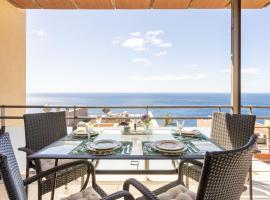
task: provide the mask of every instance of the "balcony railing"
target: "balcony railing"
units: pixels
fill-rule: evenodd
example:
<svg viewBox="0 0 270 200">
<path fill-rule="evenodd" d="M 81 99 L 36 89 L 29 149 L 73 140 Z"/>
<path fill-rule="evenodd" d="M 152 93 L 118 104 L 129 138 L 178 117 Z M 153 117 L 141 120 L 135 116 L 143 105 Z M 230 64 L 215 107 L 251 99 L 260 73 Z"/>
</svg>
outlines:
<svg viewBox="0 0 270 200">
<path fill-rule="evenodd" d="M 220 111 L 228 112 L 232 112 L 232 105 L 183 105 L 175 106 L 177 105 L 167 106 L 156 106 L 158 105 L 152 106 L 112 106 L 104 105 L 94 106 L 64 105 L 58 106 L 60 105 L 0 105 L 0 113 L 1 131 L 4 132 L 5 130 L 5 120 L 23 119 L 23 115 L 6 115 L 6 111 L 9 109 L 40 109 L 40 111 L 46 109 L 54 109 L 57 111 L 62 109 L 67 111 L 72 112 L 72 116 L 67 116 L 66 119 L 73 120 L 75 126 L 75 120 L 90 120 L 95 119 L 95 117 L 87 116 L 81 116 L 77 114 L 79 109 L 102 109 L 106 108 L 115 109 L 132 109 L 137 110 L 135 109 L 145 110 L 146 114 L 149 110 L 158 109 L 166 110 L 185 109 L 210 109 L 214 111 L 222 112 Z M 269 116 L 263 116 L 257 115 L 257 119 L 260 120 L 270 119 L 270 106 L 254 105 L 243 105 L 241 107 L 243 112 L 250 114 L 254 114 L 254 110 L 261 109 L 269 109 Z M 208 115 L 202 116 L 190 116 L 178 115 L 176 116 L 168 116 L 172 120 L 177 119 L 181 120 L 182 119 L 194 120 L 205 119 L 211 119 L 212 117 Z M 258 150 L 266 151 L 270 152 L 270 137 L 269 139 L 270 131 L 270 125 L 266 126 L 259 126 L 256 123 L 256 128 L 267 129 L 269 133 L 265 139 L 268 143 L 266 148 L 262 148 Z M 117 119 L 121 120 L 132 119 L 138 119 L 141 117 L 102 117 L 102 119 Z M 153 116 L 152 119 L 162 120 L 167 117 L 161 116 Z"/>
<path fill-rule="evenodd" d="M 59 105 L 52 106 L 46 105 L 0 105 L 0 118 L 1 128 L 0 133 L 5 131 L 5 124 L 6 120 L 10 120 L 23 119 L 22 115 L 18 116 L 18 115 L 6 115 L 8 109 L 38 109 L 42 110 L 47 109 L 54 109 L 58 111 L 62 109 L 68 111 L 73 114 L 66 117 L 67 120 L 73 120 L 73 130 L 76 125 L 76 120 L 91 120 L 96 118 L 94 117 L 85 116 L 81 116 L 76 112 L 80 109 L 102 109 L 106 108 L 115 109 L 124 109 L 145 110 L 145 113 L 148 113 L 149 110 L 158 109 L 166 110 L 185 109 L 211 109 L 212 111 L 225 112 L 232 112 L 232 105 L 184 105 L 174 106 L 176 105 L 168 106 L 110 106 L 106 105 L 92 106 L 86 106 L 72 105 L 74 106 L 63 105 L 59 106 Z M 245 105 L 240 107 L 244 113 L 252 114 L 256 113 L 254 111 L 258 109 L 269 109 L 269 115 L 270 113 L 270 106 L 254 105 Z M 168 116 L 172 120 L 182 119 L 195 120 L 201 120 L 203 119 L 208 120 L 212 118 L 212 117 L 208 115 L 194 116 L 176 115 L 178 116 Z M 270 152 L 270 126 L 266 126 L 256 126 L 256 128 L 265 129 L 268 133 L 266 139 L 267 144 L 265 148 L 258 148 L 259 151 L 263 151 Z M 270 169 L 256 170 L 253 167 L 252 172 L 270 173 Z M 113 119 L 126 120 L 128 117 L 101 117 L 104 119 Z M 260 120 L 270 119 L 270 115 L 268 116 L 263 116 L 257 115 L 257 119 Z M 165 116 L 154 116 L 151 118 L 159 120 L 165 119 Z M 252 161 L 255 162 L 261 161 L 254 158 Z M 140 117 L 132 117 L 132 119 L 138 118 Z M 270 161 L 270 160 L 263 160 L 266 161 Z"/>
<path fill-rule="evenodd" d="M 102 109 L 106 108 L 115 109 L 144 109 L 146 113 L 152 109 L 161 109 L 165 110 L 178 109 L 210 109 L 215 110 L 220 112 L 226 109 L 232 112 L 232 105 L 184 105 L 174 106 L 176 105 L 170 106 L 107 106 L 109 105 L 103 106 L 102 105 L 96 106 L 81 106 L 75 105 L 71 106 L 65 105 L 61 106 L 57 105 L 6 105 L 0 105 L 0 109 L 1 129 L 3 130 L 5 126 L 5 120 L 10 119 L 8 120 L 17 119 L 23 119 L 23 116 L 14 115 L 10 116 L 11 115 L 6 115 L 6 110 L 9 109 L 53 109 L 59 110 L 63 109 L 68 111 L 72 111 L 73 115 L 72 116 L 68 116 L 65 118 L 74 120 L 77 119 L 87 120 L 96 119 L 93 117 L 85 116 L 81 116 L 77 114 L 77 109 Z M 241 106 L 242 110 L 247 110 L 249 114 L 253 114 L 255 109 L 270 109 L 270 106 L 243 105 L 245 106 Z M 194 119 L 192 120 L 201 119 L 211 119 L 212 117 L 208 115 L 206 116 L 186 116 L 182 115 L 180 116 L 169 116 L 170 119 Z M 129 117 L 103 117 L 103 119 L 126 119 Z M 270 115 L 268 116 L 260 116 L 256 115 L 258 120 L 266 119 L 270 119 Z M 153 116 L 152 119 L 165 119 L 165 116 Z M 140 117 L 132 117 L 132 119 L 137 119 Z"/>
</svg>

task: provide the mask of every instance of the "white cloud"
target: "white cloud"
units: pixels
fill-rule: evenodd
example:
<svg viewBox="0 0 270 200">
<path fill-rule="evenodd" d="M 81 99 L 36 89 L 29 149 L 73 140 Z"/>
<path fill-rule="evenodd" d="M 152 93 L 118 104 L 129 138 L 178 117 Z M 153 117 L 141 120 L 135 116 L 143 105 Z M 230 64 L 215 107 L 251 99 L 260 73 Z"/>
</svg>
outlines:
<svg viewBox="0 0 270 200">
<path fill-rule="evenodd" d="M 131 61 L 136 62 L 146 62 L 148 60 L 144 58 L 136 58 Z"/>
<path fill-rule="evenodd" d="M 132 33 L 128 33 L 132 36 L 133 36 L 137 37 L 141 35 L 141 32 L 130 32 Z"/>
<path fill-rule="evenodd" d="M 142 51 L 146 50 L 145 47 L 137 47 L 133 49 L 136 51 Z"/>
<path fill-rule="evenodd" d="M 32 32 L 33 34 L 40 38 L 44 38 L 45 34 L 46 35 L 44 31 L 41 29 L 33 29 Z"/>
<path fill-rule="evenodd" d="M 136 63 L 142 64 L 146 66 L 150 66 L 151 64 L 151 63 L 148 59 L 144 58 L 136 58 L 132 60 L 135 64 Z"/>
<path fill-rule="evenodd" d="M 200 66 L 197 64 L 187 64 L 185 65 L 184 66 L 184 67 L 189 68 L 196 68 Z"/>
<path fill-rule="evenodd" d="M 151 30 L 153 31 L 141 32 L 131 32 L 126 36 L 117 37 L 111 42 L 114 44 L 121 44 L 121 46 L 130 48 L 134 50 L 135 51 L 143 51 L 147 49 L 150 49 L 150 46 L 163 47 L 171 47 L 172 45 L 172 43 L 164 43 L 162 38 L 161 37 L 164 33 L 164 31 L 162 30 Z"/>
<path fill-rule="evenodd" d="M 154 31 L 148 31 L 144 34 L 148 37 L 150 37 L 157 36 L 164 33 L 164 31 L 162 30 L 156 30 Z"/>
<path fill-rule="evenodd" d="M 162 43 L 162 39 L 161 39 L 157 37 L 165 32 L 162 30 L 157 30 L 155 31 L 149 31 L 145 33 L 146 40 L 150 43 L 154 45 L 158 45 Z"/>
<path fill-rule="evenodd" d="M 229 69 L 222 69 L 220 70 L 219 71 L 219 72 L 224 73 L 230 73 L 232 71 Z"/>
<path fill-rule="evenodd" d="M 157 46 L 161 47 L 168 48 L 173 46 L 172 43 L 162 43 Z"/>
<path fill-rule="evenodd" d="M 172 75 L 162 76 L 137 76 L 129 77 L 129 79 L 136 81 L 144 82 L 145 81 L 173 81 L 190 80 L 198 80 L 206 78 L 206 75 L 204 74 L 199 74 L 197 75 L 182 75 L 176 76 Z"/>
<path fill-rule="evenodd" d="M 128 39 L 122 42 L 121 45 L 125 47 L 136 48 L 142 48 L 144 44 L 145 40 L 142 38 L 132 38 Z"/>
<path fill-rule="evenodd" d="M 154 45 L 158 45 L 162 43 L 162 40 L 158 38 L 154 37 L 150 37 L 152 38 L 149 38 L 150 43 L 152 43 Z"/>
<path fill-rule="evenodd" d="M 241 70 L 242 74 L 251 75 L 256 75 L 260 74 L 260 70 L 257 68 L 244 68 Z"/>
<path fill-rule="evenodd" d="M 162 52 L 153 53 L 153 56 L 163 56 L 167 54 L 169 52 L 165 51 L 160 51 Z"/>
<path fill-rule="evenodd" d="M 112 41 L 112 44 L 118 44 L 122 41 L 116 39 Z"/>
</svg>

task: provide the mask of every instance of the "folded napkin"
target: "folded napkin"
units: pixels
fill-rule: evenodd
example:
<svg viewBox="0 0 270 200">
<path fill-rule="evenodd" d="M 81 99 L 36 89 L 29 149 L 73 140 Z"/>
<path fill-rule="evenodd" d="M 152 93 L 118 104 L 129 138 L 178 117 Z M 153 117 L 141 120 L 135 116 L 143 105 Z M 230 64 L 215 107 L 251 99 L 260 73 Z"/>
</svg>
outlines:
<svg viewBox="0 0 270 200">
<path fill-rule="evenodd" d="M 192 142 L 200 151 L 204 152 L 209 151 L 209 152 L 214 151 L 220 151 L 221 149 L 216 145 L 209 141 L 192 141 Z"/>
<path fill-rule="evenodd" d="M 80 135 L 88 135 L 88 134 L 85 129 L 84 127 L 78 127 L 77 129 L 73 131 L 73 134 Z"/>
<path fill-rule="evenodd" d="M 195 136 L 199 134 L 200 132 L 198 130 L 194 129 L 195 130 L 183 130 L 181 131 L 181 135 L 186 136 Z"/>
</svg>

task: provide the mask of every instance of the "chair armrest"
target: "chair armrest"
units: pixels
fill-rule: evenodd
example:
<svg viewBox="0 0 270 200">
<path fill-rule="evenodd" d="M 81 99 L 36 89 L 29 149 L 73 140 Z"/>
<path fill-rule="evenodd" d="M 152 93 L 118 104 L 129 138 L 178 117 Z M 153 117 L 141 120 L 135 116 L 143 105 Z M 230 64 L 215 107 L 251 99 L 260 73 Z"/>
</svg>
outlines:
<svg viewBox="0 0 270 200">
<path fill-rule="evenodd" d="M 252 151 L 253 154 L 260 153 L 263 151 L 256 149 Z"/>
<path fill-rule="evenodd" d="M 34 153 L 34 151 L 26 147 L 19 147 L 18 150 L 21 151 L 25 152 L 27 155 L 32 155 L 30 154 Z"/>
<path fill-rule="evenodd" d="M 179 171 L 181 167 L 182 168 L 183 165 L 186 164 L 191 164 L 195 165 L 199 167 L 203 167 L 203 163 L 199 161 L 194 159 L 195 160 L 181 160 L 179 164 Z"/>
<path fill-rule="evenodd" d="M 102 200 L 113 200 L 117 199 L 125 197 L 123 198 L 126 200 L 135 200 L 135 199 L 130 192 L 126 191 L 120 191 L 116 192 L 107 196 L 102 198 Z"/>
<path fill-rule="evenodd" d="M 123 190 L 128 191 L 129 191 L 129 189 L 130 185 L 131 185 L 136 188 L 136 189 L 142 193 L 147 200 L 159 200 L 157 196 L 153 193 L 146 187 L 135 179 L 133 178 L 129 178 L 131 179 L 127 179 L 124 183 L 123 186 Z"/>
<path fill-rule="evenodd" d="M 64 164 L 45 171 L 43 171 L 38 174 L 24 180 L 24 185 L 27 185 L 39 180 L 43 178 L 52 174 L 54 174 L 59 171 L 69 168 L 79 165 L 84 164 L 87 166 L 87 170 L 89 174 L 91 171 L 92 177 L 92 182 L 95 181 L 95 174 L 93 165 L 89 162 L 85 160 L 78 160 L 80 161 L 76 161 Z"/>
<path fill-rule="evenodd" d="M 183 183 L 184 179 L 183 181 L 184 174 L 183 173 L 183 169 L 182 169 L 185 164 L 192 164 L 202 168 L 203 167 L 203 163 L 199 161 L 194 159 L 195 160 L 181 160 L 179 164 L 178 173 L 178 180 Z"/>
</svg>

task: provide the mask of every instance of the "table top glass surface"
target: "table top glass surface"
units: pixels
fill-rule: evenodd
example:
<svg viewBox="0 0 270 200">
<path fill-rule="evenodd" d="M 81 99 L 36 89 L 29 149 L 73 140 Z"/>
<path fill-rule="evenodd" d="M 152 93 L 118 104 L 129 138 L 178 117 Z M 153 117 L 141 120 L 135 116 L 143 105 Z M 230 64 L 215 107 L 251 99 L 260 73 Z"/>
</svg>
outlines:
<svg viewBox="0 0 270 200">
<path fill-rule="evenodd" d="M 70 135 L 59 140 L 51 144 L 37 152 L 29 156 L 31 158 L 40 158 L 79 159 L 130 159 L 128 160 L 137 159 L 166 159 L 203 159 L 206 151 L 218 151 L 223 150 L 208 139 L 210 132 L 209 126 L 204 128 L 195 128 L 201 132 L 202 138 L 190 138 L 178 136 L 177 134 L 173 134 L 175 128 L 157 128 L 153 129 L 153 133 L 148 135 L 123 135 L 120 128 L 103 128 L 103 131 L 97 137 L 93 138 L 93 141 L 104 139 L 110 139 L 122 142 L 123 151 L 119 151 L 110 155 L 99 155 L 88 152 L 76 151 L 78 149 L 88 142 L 87 139 L 73 139 Z M 152 152 L 150 149 L 147 153 L 147 144 L 158 141 L 160 140 L 178 140 L 185 143 L 188 147 L 185 153 L 181 153 L 180 155 L 168 155 L 163 153 L 157 152 Z M 195 127 L 187 127 L 183 130 L 193 130 Z"/>
</svg>

